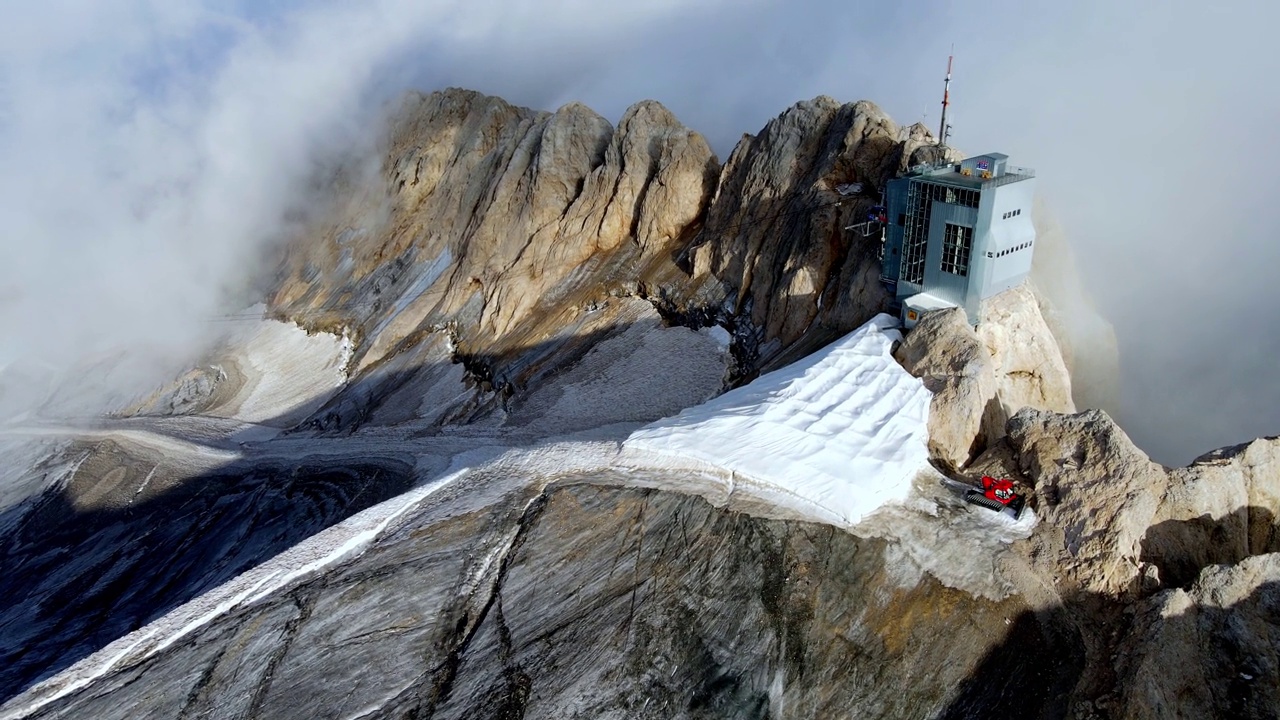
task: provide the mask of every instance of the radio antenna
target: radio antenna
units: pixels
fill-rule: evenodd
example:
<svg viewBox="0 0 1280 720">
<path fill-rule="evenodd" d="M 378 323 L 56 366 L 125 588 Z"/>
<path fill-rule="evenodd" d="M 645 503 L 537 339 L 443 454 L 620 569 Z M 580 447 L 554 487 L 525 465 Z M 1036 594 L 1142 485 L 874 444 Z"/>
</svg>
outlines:
<svg viewBox="0 0 1280 720">
<path fill-rule="evenodd" d="M 946 147 L 950 129 L 947 123 L 947 110 L 949 106 L 949 87 L 951 79 L 953 55 L 949 55 L 946 75 L 944 82 L 944 94 L 942 102 L 942 110 L 939 134 L 938 136 L 940 140 L 939 145 Z"/>
</svg>

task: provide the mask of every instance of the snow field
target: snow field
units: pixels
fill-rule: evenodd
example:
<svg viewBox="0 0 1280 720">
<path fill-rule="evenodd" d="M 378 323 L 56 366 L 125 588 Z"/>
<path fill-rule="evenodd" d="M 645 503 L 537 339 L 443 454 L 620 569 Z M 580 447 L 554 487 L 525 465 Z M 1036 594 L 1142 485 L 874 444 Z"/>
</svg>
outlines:
<svg viewBox="0 0 1280 720">
<path fill-rule="evenodd" d="M 257 324 L 241 346 L 239 354 L 247 380 L 234 405 L 234 417 L 247 422 L 259 423 L 316 408 L 335 393 L 346 381 L 346 367 L 353 350 L 350 339 L 327 333 L 308 334 L 295 324 L 264 320 Z"/>
<path fill-rule="evenodd" d="M 920 380 L 906 373 L 891 356 L 892 343 L 899 338 L 896 319 L 882 313 L 854 332 L 817 353 L 712 400 L 635 431 L 624 443 L 633 452 L 694 460 L 731 472 L 736 485 L 750 486 L 756 495 L 829 523 L 850 527 L 887 503 L 902 503 L 910 495 L 913 477 L 928 466 L 927 423 L 931 395 Z"/>
</svg>

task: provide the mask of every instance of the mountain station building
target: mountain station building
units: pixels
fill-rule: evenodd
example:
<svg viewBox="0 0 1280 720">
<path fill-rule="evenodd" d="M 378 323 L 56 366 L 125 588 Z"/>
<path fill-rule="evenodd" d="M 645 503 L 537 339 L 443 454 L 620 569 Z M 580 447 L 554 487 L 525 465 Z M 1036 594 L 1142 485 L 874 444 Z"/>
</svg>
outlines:
<svg viewBox="0 0 1280 720">
<path fill-rule="evenodd" d="M 892 180 L 886 185 L 884 207 L 884 238 L 881 280 L 896 294 L 905 327 L 912 328 L 925 311 L 949 307 L 963 307 L 972 325 L 980 323 L 983 300 L 1019 285 L 1030 272 L 1035 241 L 1031 210 L 1034 187 L 1034 170 L 1009 165 L 1005 154 L 991 153 L 951 163 L 913 167 L 905 176 Z"/>
</svg>

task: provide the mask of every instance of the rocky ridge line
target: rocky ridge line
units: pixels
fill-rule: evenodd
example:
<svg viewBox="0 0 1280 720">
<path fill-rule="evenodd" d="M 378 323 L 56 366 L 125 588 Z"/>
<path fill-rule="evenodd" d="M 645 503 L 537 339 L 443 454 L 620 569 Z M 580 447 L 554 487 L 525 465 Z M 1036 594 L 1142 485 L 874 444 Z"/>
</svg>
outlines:
<svg viewBox="0 0 1280 720">
<path fill-rule="evenodd" d="M 878 281 L 878 238 L 853 236 L 843 230 L 875 203 L 884 181 L 914 162 L 931 139 L 923 127 L 900 128 L 871 102 L 842 104 L 825 97 L 795 104 L 754 135 L 744 136 L 722 167 L 705 140 L 652 100 L 627 109 L 616 128 L 584 106 L 570 103 L 552 114 L 514 107 L 499 99 L 453 89 L 406 99 L 389 126 L 381 172 L 368 181 L 353 174 L 336 182 L 334 206 L 322 222 L 290 246 L 271 304 L 272 312 L 315 329 L 346 330 L 357 340 L 353 368 L 357 387 L 393 366 L 402 383 L 413 373 L 414 356 L 429 355 L 439 332 L 447 328 L 454 359 L 466 363 L 479 391 L 506 404 L 547 376 L 573 363 L 590 345 L 620 330 L 616 298 L 639 297 L 649 300 L 669 321 L 694 327 L 718 324 L 733 332 L 737 366 L 728 379 L 733 384 L 802 356 L 849 332 L 886 307 L 889 299 Z M 862 194 L 845 197 L 835 187 L 861 182 Z M 348 408 L 345 417 L 368 417 L 372 410 Z"/>
</svg>

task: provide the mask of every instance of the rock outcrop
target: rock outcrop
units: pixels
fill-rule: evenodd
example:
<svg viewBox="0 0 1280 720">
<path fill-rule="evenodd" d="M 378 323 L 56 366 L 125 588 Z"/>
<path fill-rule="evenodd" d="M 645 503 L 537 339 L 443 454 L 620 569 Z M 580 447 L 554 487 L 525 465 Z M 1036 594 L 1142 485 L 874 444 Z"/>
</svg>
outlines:
<svg viewBox="0 0 1280 720">
<path fill-rule="evenodd" d="M 984 420 L 989 417 L 988 407 L 996 398 L 995 361 L 985 345 L 969 325 L 963 309 L 954 308 L 925 314 L 894 354 L 908 372 L 923 379 L 926 387 L 934 394 L 931 403 L 929 423 L 929 448 L 932 456 L 953 467 L 964 467 L 985 443 L 983 436 Z"/>
<path fill-rule="evenodd" d="M 1191 588 L 1170 590 L 1154 596 L 1138 607 L 1130 636 L 1118 652 L 1118 670 L 1123 679 L 1116 715 L 1131 718 L 1208 717 L 1273 718 L 1280 707 L 1280 554 L 1275 553 L 1246 558 L 1237 564 L 1208 566 Z"/>
<path fill-rule="evenodd" d="M 702 213 L 715 184 L 716 160 L 704 138 L 683 126 L 660 104 L 644 101 L 626 111 L 617 129 L 581 104 L 570 104 L 551 114 L 513 107 L 502 100 L 460 90 L 409 96 L 394 117 L 389 133 L 383 172 L 357 200 L 350 200 L 318 233 L 291 246 L 284 279 L 271 301 L 277 312 L 317 326 L 347 326 L 360 341 L 354 370 L 361 373 L 394 355 L 414 351 L 426 333 L 448 327 L 459 356 L 480 358 L 499 386 L 526 380 L 548 349 L 540 345 L 555 334 L 581 331 L 583 311 L 641 281 L 655 282 L 676 271 L 670 259 L 688 229 Z"/>
<path fill-rule="evenodd" d="M 833 333 L 843 334 L 883 308 L 888 299 L 878 280 L 878 237 L 863 238 L 843 230 L 873 203 L 885 181 L 896 173 L 912 145 L 898 141 L 899 128 L 874 104 L 866 102 L 843 105 L 827 96 L 793 106 L 770 122 L 757 136 L 743 136 L 721 171 L 719 188 L 691 252 L 694 278 L 713 277 L 720 282 L 730 314 L 752 330 L 738 334 L 754 358 L 767 367 L 803 336 L 832 338 Z M 861 183 L 863 194 L 846 198 L 835 191 L 840 184 Z"/>
<path fill-rule="evenodd" d="M 1142 540 L 1157 511 L 1169 479 L 1164 468 L 1150 461 L 1105 414 L 1097 410 L 1069 416 L 1026 408 L 1008 422 L 1008 441 L 1014 453 L 1017 471 L 1033 485 L 1039 512 L 1046 525 L 1040 540 L 1052 548 L 1055 559 L 1060 558 L 1060 572 L 1068 576 L 1076 589 L 1115 597 L 1140 590 Z"/>
<path fill-rule="evenodd" d="M 1171 470 L 1151 461 L 1104 412 L 1094 410 L 1072 416 L 1025 408 L 1009 421 L 1007 443 L 991 452 L 991 460 L 1007 451 L 1010 462 L 1004 467 L 1032 486 L 1039 513 L 1046 525 L 1038 539 L 1063 575 L 1071 578 L 1074 588 L 1111 597 L 1134 597 L 1162 587 L 1189 587 L 1206 567 L 1217 564 L 1235 564 L 1251 556 L 1280 551 L 1280 531 L 1275 520 L 1280 511 L 1280 439 L 1260 439 L 1246 445 L 1212 452 L 1187 467 Z"/>
<path fill-rule="evenodd" d="M 921 377 L 934 394 L 930 416 L 930 450 L 936 459 L 953 468 L 963 468 L 989 445 L 1004 436 L 1006 420 L 1023 407 L 1069 413 L 1075 410 L 1071 397 L 1071 381 L 1055 340 L 1044 321 L 1034 295 L 1024 286 L 994 297 L 985 305 L 983 322 L 974 330 L 960 308 L 926 313 L 895 354 L 909 373 Z"/>
<path fill-rule="evenodd" d="M 1253 555 L 1280 551 L 1280 438 L 1257 439 L 1245 445 L 1218 450 L 1201 457 L 1187 467 L 1170 471 L 1166 491 L 1144 541 L 1144 559 L 1158 567 L 1162 582 L 1169 587 L 1185 587 L 1195 580 L 1202 569 L 1214 564 L 1233 564 Z"/>
<path fill-rule="evenodd" d="M 1053 613 L 1053 625 L 1080 638 L 1085 658 L 1073 703 L 1084 716 L 1166 717 L 1185 695 L 1190 709 L 1181 716 L 1267 717 L 1274 712 L 1276 665 L 1273 641 L 1277 629 L 1278 536 L 1280 440 L 1266 439 L 1209 454 L 1186 468 L 1170 469 L 1150 461 L 1106 414 L 1095 410 L 1069 415 L 1025 408 L 1008 421 L 1008 435 L 978 458 L 972 468 L 1012 476 L 1029 488 L 1041 522 L 1030 539 L 1016 548 L 1008 566 L 1027 599 Z M 1214 669 L 1225 665 L 1262 680 L 1260 684 L 1214 675 Z"/>
</svg>

